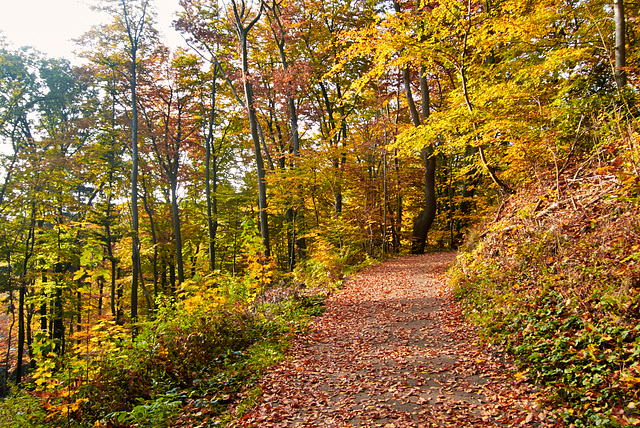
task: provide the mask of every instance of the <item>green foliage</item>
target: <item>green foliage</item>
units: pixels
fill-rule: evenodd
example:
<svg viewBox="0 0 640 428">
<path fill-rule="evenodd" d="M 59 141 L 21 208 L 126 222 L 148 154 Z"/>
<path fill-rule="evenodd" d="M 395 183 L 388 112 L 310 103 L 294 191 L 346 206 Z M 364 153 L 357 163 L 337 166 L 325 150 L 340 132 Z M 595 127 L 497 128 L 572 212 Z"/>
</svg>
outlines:
<svg viewBox="0 0 640 428">
<path fill-rule="evenodd" d="M 182 406 L 182 398 L 178 394 L 169 392 L 151 400 L 147 400 L 128 411 L 121 411 L 108 414 L 104 419 L 116 422 L 120 424 L 126 423 L 141 427 L 158 428 L 163 428 L 171 425 L 177 417 Z"/>
<path fill-rule="evenodd" d="M 627 200 L 625 191 L 618 185 L 609 188 L 609 196 L 595 206 L 586 204 L 602 191 L 599 186 L 585 185 L 560 189 L 582 209 L 558 206 L 554 198 L 546 202 L 535 189 L 531 191 L 539 201 L 523 194 L 505 207 L 500 220 L 487 227 L 483 239 L 470 245 L 460 256 L 452 274 L 456 297 L 461 300 L 470 318 L 481 326 L 484 337 L 505 347 L 515 358 L 521 369 L 515 376 L 524 377 L 544 387 L 545 403 L 554 410 L 569 424 L 578 427 L 631 425 L 640 420 L 638 411 L 640 376 L 640 316 L 638 309 L 638 269 L 632 261 L 637 253 L 638 238 L 627 235 L 627 230 L 638 230 L 638 204 Z"/>
<path fill-rule="evenodd" d="M 24 391 L 20 391 L 2 401 L 0 405 L 0 419 L 2 427 L 11 428 L 22 428 L 26 427 L 41 428 L 50 427 L 51 425 L 47 420 L 47 414 L 46 410 L 42 405 L 42 400 L 35 394 Z"/>
<path fill-rule="evenodd" d="M 243 300 L 230 290 L 235 285 L 243 286 L 244 281 L 226 283 L 220 276 L 185 285 L 180 293 L 180 299 L 160 298 L 154 317 L 138 324 L 136 337 L 132 339 L 131 332 L 109 321 L 105 321 L 92 328 L 92 334 L 76 346 L 75 352 L 61 359 L 45 358 L 54 343 L 42 336 L 34 348 L 41 363 L 33 378 L 37 389 L 35 393 L 21 392 L 5 401 L 0 416 L 0 426 L 27 426 L 89 425 L 102 426 L 108 422 L 117 426 L 159 427 L 172 426 L 192 426 L 211 418 L 222 418 L 231 399 L 263 370 L 279 361 L 284 355 L 293 334 L 304 332 L 312 316 L 321 313 L 322 297 L 306 295 L 294 290 L 280 291 L 283 298 L 271 303 L 260 303 L 251 296 Z M 15 408 L 23 409 L 13 415 Z"/>
</svg>

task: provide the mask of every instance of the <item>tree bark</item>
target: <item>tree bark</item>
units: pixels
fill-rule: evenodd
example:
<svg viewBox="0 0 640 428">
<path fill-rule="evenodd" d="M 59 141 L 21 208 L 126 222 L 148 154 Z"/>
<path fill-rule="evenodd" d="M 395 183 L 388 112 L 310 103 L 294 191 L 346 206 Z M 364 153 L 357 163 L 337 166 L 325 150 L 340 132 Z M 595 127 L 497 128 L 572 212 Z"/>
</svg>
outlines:
<svg viewBox="0 0 640 428">
<path fill-rule="evenodd" d="M 245 26 L 244 20 L 248 18 L 242 14 L 248 13 L 243 0 L 241 3 L 241 9 L 239 12 L 236 0 L 232 0 L 232 5 L 235 21 L 235 28 L 240 44 L 241 51 L 242 69 L 246 106 L 249 118 L 250 131 L 254 145 L 254 154 L 255 158 L 258 183 L 258 203 L 260 230 L 263 247 L 263 253 L 265 257 L 270 257 L 270 248 L 267 207 L 266 180 L 266 174 L 261 149 L 261 142 L 258 127 L 257 115 L 255 110 L 253 88 L 248 67 L 248 50 L 247 41 L 248 35 L 252 27 L 257 23 L 261 16 L 262 12 L 262 4 L 260 10 L 254 18 Z"/>
<path fill-rule="evenodd" d="M 626 28 L 624 8 L 624 0 L 614 0 L 614 12 L 616 44 L 615 47 L 615 79 L 618 89 L 622 89 L 626 84 L 626 73 L 624 69 L 626 65 L 625 36 Z"/>
<path fill-rule="evenodd" d="M 176 256 L 177 273 L 178 286 L 184 282 L 184 272 L 183 249 L 180 220 L 178 199 L 177 196 L 177 176 L 171 173 L 170 179 L 171 195 L 172 217 L 174 233 L 174 240 Z"/>
<path fill-rule="evenodd" d="M 157 297 L 159 293 L 158 284 L 159 280 L 158 263 L 158 258 L 159 254 L 158 247 L 158 240 L 156 230 L 155 222 L 152 210 L 148 200 L 149 195 L 146 187 L 146 183 L 143 176 L 142 184 L 143 190 L 143 194 L 142 198 L 145 211 L 149 219 L 149 224 L 153 247 L 154 251 L 152 263 L 153 275 L 153 282 L 154 297 Z"/>
<path fill-rule="evenodd" d="M 305 238 L 297 238 L 296 223 L 295 221 L 298 216 L 298 210 L 294 207 L 289 207 L 284 215 L 288 224 L 289 234 L 288 238 L 289 244 L 289 264 L 288 262 L 289 271 L 292 272 L 296 263 L 296 247 L 301 257 L 306 247 Z M 279 5 L 274 0 L 271 7 L 272 17 L 268 15 L 283 68 L 286 72 L 289 68 L 289 63 L 286 56 L 285 49 L 285 38 L 284 29 L 280 17 Z M 294 95 L 286 93 L 291 132 L 292 144 L 291 148 L 294 161 L 292 161 L 290 167 L 294 170 L 296 166 L 295 162 L 299 156 L 300 141 L 299 141 L 298 118 Z"/>
<path fill-rule="evenodd" d="M 211 86 L 210 96 L 211 98 L 211 110 L 208 119 L 207 128 L 205 138 L 205 191 L 207 206 L 208 245 L 209 257 L 209 272 L 215 271 L 216 249 L 216 237 L 218 224 L 217 219 L 217 155 L 213 140 L 213 132 L 215 116 L 216 100 L 216 80 L 218 69 L 217 64 L 214 64 L 214 71 Z M 213 162 L 213 172 L 210 170 Z M 202 108 L 204 112 L 204 104 Z"/>
<path fill-rule="evenodd" d="M 419 215 L 414 222 L 412 250 L 412 254 L 424 254 L 426 243 L 427 234 L 435 218 L 437 203 L 435 189 L 435 179 L 436 161 L 435 157 L 430 149 L 426 148 L 421 151 L 425 168 L 424 184 L 425 188 L 425 209 Z"/>
<path fill-rule="evenodd" d="M 436 160 L 433 154 L 433 146 L 429 144 L 429 147 L 422 149 L 421 154 L 425 169 L 424 181 L 425 201 L 425 208 L 414 221 L 412 237 L 412 254 L 423 254 L 425 249 L 427 235 L 435 217 L 437 205 L 435 187 L 435 178 Z M 421 71 L 420 81 L 421 97 L 421 106 L 422 110 L 421 114 L 418 112 L 411 89 L 410 69 L 405 68 L 403 71 L 403 78 L 406 98 L 413 124 L 418 127 L 429 117 L 430 111 L 429 90 L 428 83 L 424 75 L 424 67 Z"/>
<path fill-rule="evenodd" d="M 141 15 L 138 21 L 134 21 L 127 7 L 126 1 L 122 0 L 122 9 L 128 37 L 129 41 L 129 53 L 131 62 L 130 71 L 130 92 L 131 114 L 131 134 L 132 156 L 131 187 L 131 203 L 132 225 L 133 230 L 132 237 L 132 275 L 131 298 L 131 319 L 134 323 L 138 317 L 138 295 L 139 277 L 142 278 L 140 254 L 139 227 L 138 198 L 137 190 L 138 188 L 138 120 L 137 97 L 137 59 L 138 47 L 145 23 L 146 11 L 149 0 L 144 0 L 142 6 Z"/>
<path fill-rule="evenodd" d="M 35 237 L 36 213 L 36 204 L 32 201 L 30 224 L 27 237 L 25 244 L 25 250 L 19 289 L 18 310 L 18 330 L 17 353 L 17 363 L 15 371 L 16 375 L 16 384 L 21 384 L 23 374 L 23 362 L 25 339 L 25 304 L 27 281 L 26 274 L 29 260 L 33 254 L 33 249 Z"/>
</svg>

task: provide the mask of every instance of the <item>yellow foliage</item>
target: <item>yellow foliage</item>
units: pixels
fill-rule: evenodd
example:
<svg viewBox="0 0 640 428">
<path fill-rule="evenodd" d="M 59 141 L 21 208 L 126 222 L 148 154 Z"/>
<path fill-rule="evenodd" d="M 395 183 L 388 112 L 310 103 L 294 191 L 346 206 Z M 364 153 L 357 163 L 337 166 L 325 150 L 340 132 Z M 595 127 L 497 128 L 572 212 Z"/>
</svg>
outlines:
<svg viewBox="0 0 640 428">
<path fill-rule="evenodd" d="M 217 310 L 226 303 L 226 298 L 221 295 L 216 287 L 215 275 L 209 275 L 198 280 L 188 280 L 183 283 L 178 291 L 177 296 L 181 301 L 185 310 L 189 313 L 199 313 L 203 311 L 209 311 L 213 312 Z"/>
</svg>

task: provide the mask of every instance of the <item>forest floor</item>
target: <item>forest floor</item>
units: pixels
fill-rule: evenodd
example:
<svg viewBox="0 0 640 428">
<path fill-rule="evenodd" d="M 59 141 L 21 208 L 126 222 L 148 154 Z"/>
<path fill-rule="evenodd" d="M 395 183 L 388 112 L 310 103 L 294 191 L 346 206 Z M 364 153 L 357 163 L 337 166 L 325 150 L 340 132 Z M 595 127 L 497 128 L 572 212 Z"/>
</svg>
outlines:
<svg viewBox="0 0 640 428">
<path fill-rule="evenodd" d="M 233 427 L 448 427 L 556 426 L 554 415 L 538 407 L 536 389 L 528 384 L 501 350 L 481 343 L 473 327 L 464 318 L 448 287 L 445 272 L 455 258 L 456 253 L 438 253 L 394 259 L 368 269 L 347 281 L 344 288 L 325 302 L 326 311 L 314 321 L 309 333 L 297 338 L 290 350 L 289 357 L 266 373 L 258 382 L 263 394 L 255 406 L 232 423 Z"/>
</svg>

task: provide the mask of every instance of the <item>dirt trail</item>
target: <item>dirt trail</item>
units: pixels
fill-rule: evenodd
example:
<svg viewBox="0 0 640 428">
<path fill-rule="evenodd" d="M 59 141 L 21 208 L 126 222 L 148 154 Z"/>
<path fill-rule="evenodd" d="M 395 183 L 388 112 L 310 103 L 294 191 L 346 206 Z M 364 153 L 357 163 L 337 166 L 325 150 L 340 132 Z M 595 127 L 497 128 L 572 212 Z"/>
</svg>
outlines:
<svg viewBox="0 0 640 428">
<path fill-rule="evenodd" d="M 234 423 L 238 427 L 435 427 L 550 426 L 546 412 L 536 409 L 534 393 L 526 383 L 512 380 L 505 373 L 514 369 L 499 350 L 480 345 L 473 330 L 464 320 L 446 285 L 443 275 L 456 256 L 453 252 L 395 259 L 364 271 L 348 281 L 344 289 L 326 302 L 326 312 L 316 320 L 310 333 L 300 338 L 291 350 L 291 358 L 272 369 L 259 381 L 265 395 L 257 407 Z"/>
</svg>

